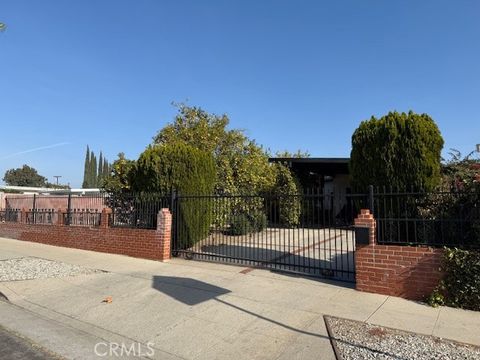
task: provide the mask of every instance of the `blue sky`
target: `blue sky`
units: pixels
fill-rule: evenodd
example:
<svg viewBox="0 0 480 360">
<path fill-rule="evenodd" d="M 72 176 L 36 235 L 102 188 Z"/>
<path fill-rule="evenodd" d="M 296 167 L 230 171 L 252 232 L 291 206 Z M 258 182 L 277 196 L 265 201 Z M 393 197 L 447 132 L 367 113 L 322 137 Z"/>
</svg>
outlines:
<svg viewBox="0 0 480 360">
<path fill-rule="evenodd" d="M 123 150 L 129 158 L 136 158 L 160 128 L 172 119 L 176 111 L 171 102 L 186 101 L 212 112 L 229 114 L 232 127 L 245 129 L 248 135 L 273 151 L 303 149 L 318 157 L 349 156 L 351 135 L 360 122 L 372 115 L 380 116 L 391 110 L 426 112 L 437 121 L 446 142 L 445 149 L 454 147 L 468 153 L 480 139 L 480 1 L 417 1 L 351 0 L 321 1 L 237 0 L 199 1 L 121 0 L 43 1 L 3 0 L 0 4 L 0 21 L 8 24 L 7 31 L 0 34 L 0 178 L 8 168 L 29 164 L 53 182 L 53 175 L 63 175 L 62 180 L 76 186 L 81 185 L 86 144 L 98 153 L 101 149 L 111 161 Z M 25 151 L 57 145 L 43 150 Z"/>
</svg>

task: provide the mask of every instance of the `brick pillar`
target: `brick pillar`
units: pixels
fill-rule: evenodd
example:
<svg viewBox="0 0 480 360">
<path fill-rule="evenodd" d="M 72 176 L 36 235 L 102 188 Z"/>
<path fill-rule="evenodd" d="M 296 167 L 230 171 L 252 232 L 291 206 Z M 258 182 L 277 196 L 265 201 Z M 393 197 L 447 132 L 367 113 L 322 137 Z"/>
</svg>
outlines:
<svg viewBox="0 0 480 360">
<path fill-rule="evenodd" d="M 369 209 L 361 209 L 361 211 L 357 218 L 354 221 L 355 226 L 362 227 L 368 227 L 369 229 L 369 244 L 371 245 L 375 245 L 376 241 L 376 221 L 371 213 Z"/>
<path fill-rule="evenodd" d="M 169 260 L 171 257 L 171 239 L 172 219 L 172 215 L 168 208 L 163 208 L 158 212 L 157 217 L 157 238 L 159 242 L 160 253 L 160 257 L 162 261 Z"/>
<path fill-rule="evenodd" d="M 112 211 L 110 208 L 104 208 L 101 213 L 100 222 L 100 227 L 103 228 L 108 228 L 109 226 L 109 218 Z"/>
<path fill-rule="evenodd" d="M 369 209 L 361 209 L 360 213 L 354 221 L 355 226 L 361 227 L 365 227 L 369 229 L 369 244 L 364 244 L 356 243 L 355 258 L 355 270 L 356 290 L 370 292 L 385 293 L 385 289 L 381 289 L 373 288 L 372 286 L 375 282 L 379 282 L 380 279 L 375 277 L 378 275 L 376 267 L 376 257 L 375 252 L 376 246 L 376 222 Z"/>
</svg>

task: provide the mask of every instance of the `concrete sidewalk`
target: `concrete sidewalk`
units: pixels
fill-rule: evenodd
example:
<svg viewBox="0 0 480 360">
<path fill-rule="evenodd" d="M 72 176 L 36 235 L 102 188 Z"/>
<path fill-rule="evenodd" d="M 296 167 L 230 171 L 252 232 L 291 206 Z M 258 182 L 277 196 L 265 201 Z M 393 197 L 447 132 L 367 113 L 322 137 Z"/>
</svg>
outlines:
<svg viewBox="0 0 480 360">
<path fill-rule="evenodd" d="M 59 261 L 107 271 L 102 273 L 63 278 L 0 282 L 0 291 L 9 298 L 10 303 L 0 301 L 0 324 L 67 358 L 96 358 L 95 345 L 101 354 L 105 354 L 109 343 L 136 345 L 136 355 L 160 359 L 335 359 L 322 318 L 326 314 L 436 336 L 473 344 L 480 345 L 480 313 L 447 308 L 432 308 L 425 305 L 397 298 L 358 292 L 341 284 L 334 284 L 262 270 L 243 271 L 241 267 L 181 260 L 175 260 L 165 263 L 79 250 L 69 249 L 0 238 L 0 260 L 30 256 Z M 101 302 L 107 296 L 112 296 L 113 302 L 109 304 Z M 152 346 L 155 354 L 148 352 Z"/>
</svg>

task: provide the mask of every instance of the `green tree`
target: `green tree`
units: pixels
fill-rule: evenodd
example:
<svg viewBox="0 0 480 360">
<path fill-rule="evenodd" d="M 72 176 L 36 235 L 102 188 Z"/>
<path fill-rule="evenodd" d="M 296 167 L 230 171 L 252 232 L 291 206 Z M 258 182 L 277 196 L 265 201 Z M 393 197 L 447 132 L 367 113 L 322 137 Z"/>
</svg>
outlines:
<svg viewBox="0 0 480 360">
<path fill-rule="evenodd" d="M 181 242 L 180 247 L 187 248 L 196 242 L 205 238 L 208 234 L 212 219 L 212 204 L 197 195 L 213 195 L 216 174 L 214 161 L 211 154 L 188 145 L 182 144 L 173 145 L 159 145 L 149 146 L 140 156 L 136 163 L 132 179 L 132 188 L 135 192 L 169 194 L 172 190 L 176 190 L 184 197 L 179 204 L 177 215 L 181 226 L 179 230 L 178 238 Z M 188 195 L 196 195 L 196 197 L 188 197 Z"/>
<path fill-rule="evenodd" d="M 90 187 L 96 187 L 97 185 L 97 159 L 95 155 L 92 150 L 90 158 L 90 164 L 89 183 Z"/>
<path fill-rule="evenodd" d="M 433 119 L 426 114 L 416 114 L 411 111 L 407 113 L 391 112 L 379 119 L 373 117 L 369 120 L 363 121 L 355 131 L 352 137 L 352 146 L 350 167 L 353 186 L 357 191 L 366 191 L 368 185 L 386 186 L 401 189 L 420 188 L 428 191 L 433 189 L 440 183 L 441 177 L 440 171 L 441 167 L 441 152 L 444 142 L 439 130 Z"/>
<path fill-rule="evenodd" d="M 106 158 L 104 158 L 104 162 L 102 172 L 103 170 L 103 178 L 105 179 L 109 176 L 111 168 L 110 164 L 109 163 Z"/>
<path fill-rule="evenodd" d="M 91 171 L 90 162 L 90 150 L 88 145 L 87 144 L 86 154 L 84 164 L 84 174 L 83 179 L 82 188 L 87 188 L 91 187 L 90 184 L 90 169 Z"/>
<path fill-rule="evenodd" d="M 97 186 L 100 186 L 102 182 L 103 178 L 103 167 L 104 163 L 103 156 L 102 152 L 100 152 L 98 164 L 97 177 Z"/>
<path fill-rule="evenodd" d="M 264 192 L 271 188 L 273 184 L 273 175 L 266 151 L 253 140 L 247 138 L 241 130 L 228 129 L 229 121 L 227 115 L 220 115 L 211 114 L 198 107 L 191 107 L 184 104 L 178 104 L 178 113 L 173 122 L 162 128 L 154 138 L 154 144 L 186 144 L 206 152 L 213 154 L 217 171 L 217 181 L 215 185 L 215 192 L 220 195 L 247 194 Z"/>
<path fill-rule="evenodd" d="M 7 170 L 5 174 L 3 179 L 7 185 L 16 186 L 22 186 L 39 187 L 46 186 L 47 179 L 44 177 L 38 174 L 37 170 L 27 165 L 24 165 L 20 168 Z"/>
<path fill-rule="evenodd" d="M 118 159 L 114 161 L 111 167 L 111 172 L 106 176 L 102 185 L 102 188 L 108 192 L 117 195 L 123 193 L 127 193 L 132 191 L 132 178 L 135 174 L 133 172 L 135 168 L 135 161 L 127 159 L 124 153 L 118 153 Z"/>
<path fill-rule="evenodd" d="M 299 183 L 287 166 L 280 163 L 273 164 L 275 171 L 275 181 L 273 193 L 276 197 L 276 203 L 277 209 L 275 213 L 278 214 L 280 224 L 292 227 L 298 226 L 300 222 L 301 210 L 301 197 L 299 195 L 301 191 Z"/>
</svg>

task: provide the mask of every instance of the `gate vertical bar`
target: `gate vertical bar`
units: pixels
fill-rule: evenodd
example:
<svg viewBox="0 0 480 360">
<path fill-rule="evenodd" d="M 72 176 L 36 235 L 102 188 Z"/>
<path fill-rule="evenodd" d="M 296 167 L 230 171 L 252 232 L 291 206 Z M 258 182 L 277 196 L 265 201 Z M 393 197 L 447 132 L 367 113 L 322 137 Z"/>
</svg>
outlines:
<svg viewBox="0 0 480 360">
<path fill-rule="evenodd" d="M 368 203 L 369 209 L 372 215 L 374 212 L 374 189 L 373 185 L 369 185 L 368 190 L 369 197 L 368 198 Z"/>
<path fill-rule="evenodd" d="M 170 203 L 170 207 L 172 218 L 172 227 L 171 242 L 172 240 L 171 249 L 171 256 L 176 256 L 177 254 L 177 221 L 178 210 L 177 208 L 178 204 L 177 203 L 177 199 L 175 190 L 171 190 Z"/>
</svg>

